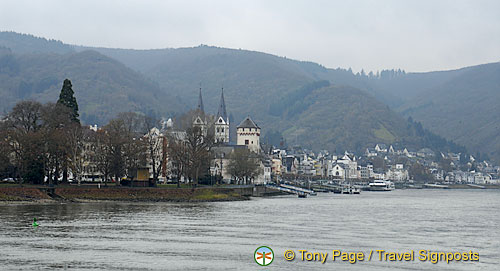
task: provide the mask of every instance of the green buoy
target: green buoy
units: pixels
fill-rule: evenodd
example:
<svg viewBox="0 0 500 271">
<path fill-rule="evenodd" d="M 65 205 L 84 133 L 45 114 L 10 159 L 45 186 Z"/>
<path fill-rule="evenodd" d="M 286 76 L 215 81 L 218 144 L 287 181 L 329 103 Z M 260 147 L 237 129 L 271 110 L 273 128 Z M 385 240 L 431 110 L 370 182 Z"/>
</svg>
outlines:
<svg viewBox="0 0 500 271">
<path fill-rule="evenodd" d="M 38 222 L 37 224 L 37 219 L 35 218 L 33 218 L 33 221 L 32 226 L 35 228 L 39 226 Z"/>
</svg>

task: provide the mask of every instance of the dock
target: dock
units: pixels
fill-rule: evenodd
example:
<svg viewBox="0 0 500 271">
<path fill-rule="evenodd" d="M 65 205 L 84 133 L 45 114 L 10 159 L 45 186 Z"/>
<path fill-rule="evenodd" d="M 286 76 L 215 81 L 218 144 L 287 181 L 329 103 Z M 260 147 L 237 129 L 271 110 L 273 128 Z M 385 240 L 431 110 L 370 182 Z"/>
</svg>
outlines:
<svg viewBox="0 0 500 271">
<path fill-rule="evenodd" d="M 446 185 L 432 184 L 424 184 L 423 186 L 426 188 L 442 189 L 447 189 L 450 187 Z"/>
<path fill-rule="evenodd" d="M 291 194 L 295 194 L 299 196 L 300 197 L 313 196 L 317 195 L 315 191 L 312 190 L 299 187 L 285 184 L 282 184 L 278 185 L 266 185 L 266 187 L 274 189 Z"/>
</svg>

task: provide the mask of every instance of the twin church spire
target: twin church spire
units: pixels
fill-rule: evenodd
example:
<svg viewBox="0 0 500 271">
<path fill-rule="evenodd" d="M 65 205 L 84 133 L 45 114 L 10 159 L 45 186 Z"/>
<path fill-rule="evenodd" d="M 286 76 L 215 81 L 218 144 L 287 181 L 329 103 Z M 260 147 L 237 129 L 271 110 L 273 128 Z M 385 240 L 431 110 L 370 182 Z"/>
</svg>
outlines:
<svg viewBox="0 0 500 271">
<path fill-rule="evenodd" d="M 224 89 L 222 88 L 221 94 L 220 101 L 217 114 L 215 120 L 215 143 L 229 143 L 229 136 L 230 132 L 229 121 L 227 114 L 226 106 L 224 96 Z M 198 102 L 197 110 L 201 111 L 201 112 L 205 113 L 203 103 L 201 87 L 200 88 Z"/>
<path fill-rule="evenodd" d="M 220 100 L 217 115 L 216 114 L 217 120 L 220 116 L 221 117 L 225 120 L 224 121 L 228 122 L 228 119 L 226 107 L 224 95 L 224 89 L 222 88 Z M 199 95 L 197 109 L 204 113 L 205 113 L 202 95 L 202 91 L 200 87 L 199 91 Z"/>
</svg>

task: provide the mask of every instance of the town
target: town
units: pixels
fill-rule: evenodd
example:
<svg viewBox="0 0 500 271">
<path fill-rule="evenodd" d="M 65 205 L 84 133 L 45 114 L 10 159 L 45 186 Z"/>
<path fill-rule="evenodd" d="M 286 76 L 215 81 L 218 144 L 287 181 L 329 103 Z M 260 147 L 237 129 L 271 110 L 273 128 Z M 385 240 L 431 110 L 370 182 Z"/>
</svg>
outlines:
<svg viewBox="0 0 500 271">
<path fill-rule="evenodd" d="M 292 182 L 298 180 L 330 180 L 342 183 L 348 182 L 365 183 L 375 179 L 391 181 L 402 187 L 422 187 L 418 184 L 430 183 L 449 184 L 499 184 L 500 167 L 488 161 L 478 161 L 471 155 L 465 156 L 460 153 L 436 152 L 428 148 L 416 150 L 406 148 L 396 149 L 391 145 L 380 143 L 358 155 L 348 151 L 340 154 L 331 153 L 327 150 L 313 151 L 297 146 L 287 147 L 266 145 L 260 142 L 261 128 L 248 116 L 238 125 L 236 144 L 230 144 L 230 125 L 227 113 L 223 90 L 222 91 L 217 115 L 211 116 L 205 113 L 201 89 L 200 88 L 198 105 L 195 111 L 191 113 L 192 127 L 198 127 L 204 135 L 209 134 L 211 129 L 214 136 L 214 144 L 211 149 L 212 154 L 208 173 L 213 184 L 214 177 L 218 183 L 235 184 L 244 184 L 243 178 L 248 176 L 238 176 L 229 166 L 234 158 L 232 155 L 239 150 L 250 150 L 249 157 L 256 161 L 255 172 L 250 174 L 252 184 L 264 184 L 286 182 Z M 187 132 L 174 128 L 174 121 L 170 118 L 161 122 L 161 128 L 153 127 L 145 137 L 153 136 L 155 141 L 160 141 L 155 144 L 164 148 L 158 149 L 156 161 L 162 161 L 155 167 L 165 166 L 158 177 L 158 182 L 169 182 L 176 180 L 186 183 L 190 181 L 184 176 L 175 174 L 176 164 L 169 153 L 169 139 L 185 139 Z M 101 176 L 98 172 L 86 170 L 83 175 L 86 180 L 95 179 Z M 149 164 L 149 179 L 153 178 L 154 172 L 151 158 Z M 90 129 L 96 132 L 98 128 L 92 125 Z"/>
<path fill-rule="evenodd" d="M 4 158 L 4 181 L 22 180 L 29 183 L 54 185 L 60 182 L 87 183 L 113 183 L 129 186 L 153 186 L 164 183 L 188 184 L 193 185 L 250 184 L 255 185 L 283 183 L 303 184 L 307 181 L 327 181 L 339 183 L 366 184 L 373 180 L 388 180 L 400 187 L 420 187 L 431 184 L 436 185 L 458 184 L 475 185 L 499 184 L 500 167 L 488 161 L 480 161 L 471 155 L 437 152 L 427 148 L 416 150 L 405 148 L 399 149 L 380 143 L 366 149 L 364 153 L 356 154 L 352 152 L 332 153 L 327 150 L 313 151 L 297 146 L 274 146 L 261 143 L 261 129 L 249 115 L 236 126 L 236 139 L 231 144 L 230 131 L 232 126 L 227 113 L 223 88 L 216 116 L 205 112 L 201 87 L 196 108 L 179 117 L 157 120 L 133 112 L 123 113 L 104 127 L 91 126 L 81 126 L 77 120 L 78 113 L 70 81 L 66 79 L 58 103 L 50 108 L 43 109 L 43 105 L 30 101 L 21 102 L 2 120 L 6 132 L 2 146 Z M 44 115 L 53 119 L 43 121 Z M 54 117 L 66 115 L 67 119 Z M 74 127 L 66 130 L 60 127 Z M 62 110 L 59 104 L 66 105 Z"/>
</svg>

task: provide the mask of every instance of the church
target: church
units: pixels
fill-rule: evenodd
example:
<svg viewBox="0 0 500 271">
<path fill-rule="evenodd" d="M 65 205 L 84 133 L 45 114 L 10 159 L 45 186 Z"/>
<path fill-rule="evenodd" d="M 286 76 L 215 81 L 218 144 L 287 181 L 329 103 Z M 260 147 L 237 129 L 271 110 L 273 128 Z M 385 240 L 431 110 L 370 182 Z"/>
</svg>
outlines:
<svg viewBox="0 0 500 271">
<path fill-rule="evenodd" d="M 221 146 L 225 145 L 230 146 L 230 121 L 227 112 L 224 94 L 224 89 L 222 88 L 217 114 L 214 119 L 214 123 L 208 123 L 209 121 L 213 121 L 213 119 L 208 117 L 205 112 L 201 87 L 199 93 L 198 104 L 196 112 L 198 113 L 195 117 L 193 123 L 193 127 L 200 127 L 204 134 L 206 134 L 208 129 L 214 128 L 214 139 L 215 143 Z M 250 150 L 256 153 L 261 153 L 260 138 L 261 129 L 248 115 L 237 127 L 237 134 L 236 145 L 241 146 L 245 146 Z"/>
<path fill-rule="evenodd" d="M 227 171 L 227 167 L 231 153 L 238 148 L 247 148 L 258 156 L 262 151 L 260 143 L 261 128 L 248 115 L 236 128 L 236 141 L 236 145 L 231 144 L 230 131 L 230 121 L 227 112 L 224 94 L 224 89 L 222 89 L 217 113 L 213 119 L 205 113 L 201 88 L 200 87 L 197 110 L 197 115 L 194 116 L 193 126 L 199 126 L 206 135 L 209 129 L 214 129 L 214 143 L 217 145 L 211 149 L 215 158 L 211 161 L 210 172 L 212 176 L 221 176 L 223 182 L 229 183 L 233 177 Z M 270 167 L 265 166 L 266 164 L 261 161 L 262 174 L 254 180 L 254 183 L 264 183 L 270 181 Z"/>
</svg>

